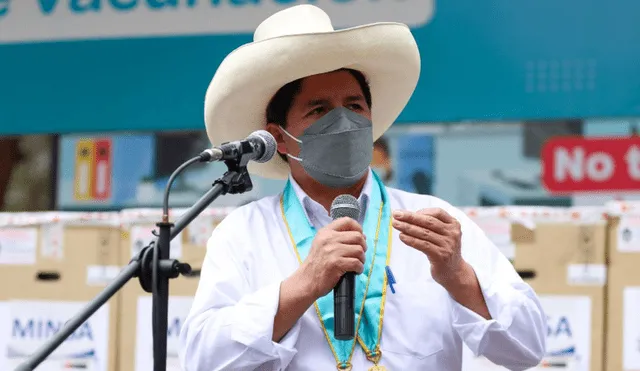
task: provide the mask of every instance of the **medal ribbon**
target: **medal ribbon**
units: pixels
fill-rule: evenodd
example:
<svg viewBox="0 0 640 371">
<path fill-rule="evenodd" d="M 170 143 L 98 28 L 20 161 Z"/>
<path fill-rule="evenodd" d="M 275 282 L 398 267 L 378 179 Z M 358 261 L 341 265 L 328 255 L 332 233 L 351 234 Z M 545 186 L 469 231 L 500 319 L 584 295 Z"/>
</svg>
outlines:
<svg viewBox="0 0 640 371">
<path fill-rule="evenodd" d="M 385 268 L 389 262 L 391 246 L 391 212 L 385 187 L 375 173 L 370 172 L 374 179 L 369 202 L 362 227 L 366 237 L 367 247 L 364 272 L 356 277 L 355 294 L 356 338 L 346 341 L 334 339 L 334 300 L 332 291 L 319 299 L 314 303 L 320 323 L 339 369 L 350 369 L 352 356 L 356 345 L 356 339 L 366 353 L 368 359 L 377 364 L 380 357 L 379 342 L 381 336 L 387 283 Z M 307 258 L 317 231 L 309 222 L 290 182 L 287 182 L 281 201 L 281 211 L 294 249 L 300 264 Z"/>
</svg>

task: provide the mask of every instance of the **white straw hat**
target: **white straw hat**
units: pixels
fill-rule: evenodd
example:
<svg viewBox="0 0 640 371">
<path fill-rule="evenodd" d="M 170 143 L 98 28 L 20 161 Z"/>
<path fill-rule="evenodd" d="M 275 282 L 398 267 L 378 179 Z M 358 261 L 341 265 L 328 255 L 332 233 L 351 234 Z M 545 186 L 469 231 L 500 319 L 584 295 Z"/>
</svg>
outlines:
<svg viewBox="0 0 640 371">
<path fill-rule="evenodd" d="M 399 23 L 377 23 L 339 30 L 334 30 L 328 15 L 318 7 L 310 5 L 297 5 L 275 13 L 260 24 L 254 34 L 254 41 L 238 48 L 228 55 L 219 66 L 208 88 L 205 99 L 205 123 L 208 136 L 213 145 L 244 138 L 254 131 L 266 128 L 266 108 L 273 96 L 280 88 L 288 83 L 304 77 L 333 71 L 342 68 L 350 68 L 362 72 L 370 83 L 372 99 L 372 119 L 374 140 L 380 137 L 397 118 L 408 102 L 417 84 L 420 72 L 420 58 L 417 45 L 408 27 Z M 289 173 L 289 167 L 278 155 L 266 163 L 250 162 L 249 172 L 268 178 L 285 179 Z"/>
</svg>

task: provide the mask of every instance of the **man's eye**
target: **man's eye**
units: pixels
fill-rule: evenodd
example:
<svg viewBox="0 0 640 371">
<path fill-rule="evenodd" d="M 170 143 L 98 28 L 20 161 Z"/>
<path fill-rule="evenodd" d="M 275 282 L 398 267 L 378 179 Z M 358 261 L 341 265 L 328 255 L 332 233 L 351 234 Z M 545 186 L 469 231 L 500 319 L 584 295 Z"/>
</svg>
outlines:
<svg viewBox="0 0 640 371">
<path fill-rule="evenodd" d="M 363 109 L 362 105 L 355 103 L 354 104 L 350 104 L 348 108 L 353 111 L 362 111 Z"/>
<path fill-rule="evenodd" d="M 308 113 L 309 116 L 313 115 L 322 114 L 324 112 L 324 108 L 322 107 L 317 107 Z"/>
</svg>

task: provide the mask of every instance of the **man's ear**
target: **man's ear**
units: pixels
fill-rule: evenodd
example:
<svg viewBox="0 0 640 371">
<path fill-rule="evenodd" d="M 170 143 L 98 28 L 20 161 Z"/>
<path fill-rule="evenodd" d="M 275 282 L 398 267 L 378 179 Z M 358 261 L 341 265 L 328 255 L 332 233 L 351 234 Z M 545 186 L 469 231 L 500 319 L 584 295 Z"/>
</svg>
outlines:
<svg viewBox="0 0 640 371">
<path fill-rule="evenodd" d="M 286 155 L 287 151 L 286 145 L 284 140 L 284 136 L 280 128 L 280 125 L 272 123 L 267 123 L 266 130 L 273 136 L 277 143 L 277 150 L 279 154 Z"/>
</svg>

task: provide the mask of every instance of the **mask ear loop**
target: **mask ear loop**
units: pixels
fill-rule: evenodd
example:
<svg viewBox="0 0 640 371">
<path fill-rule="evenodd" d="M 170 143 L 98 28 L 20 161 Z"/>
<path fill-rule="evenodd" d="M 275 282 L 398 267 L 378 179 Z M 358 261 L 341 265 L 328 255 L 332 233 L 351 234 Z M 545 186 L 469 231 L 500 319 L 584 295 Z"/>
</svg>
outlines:
<svg viewBox="0 0 640 371">
<path fill-rule="evenodd" d="M 286 130 L 280 126 L 281 131 L 285 133 L 288 136 L 295 141 L 300 145 L 302 144 L 302 141 L 292 135 Z M 288 153 L 286 155 L 290 158 L 291 158 L 300 162 L 302 162 L 302 159 L 298 157 L 292 155 Z"/>
</svg>

